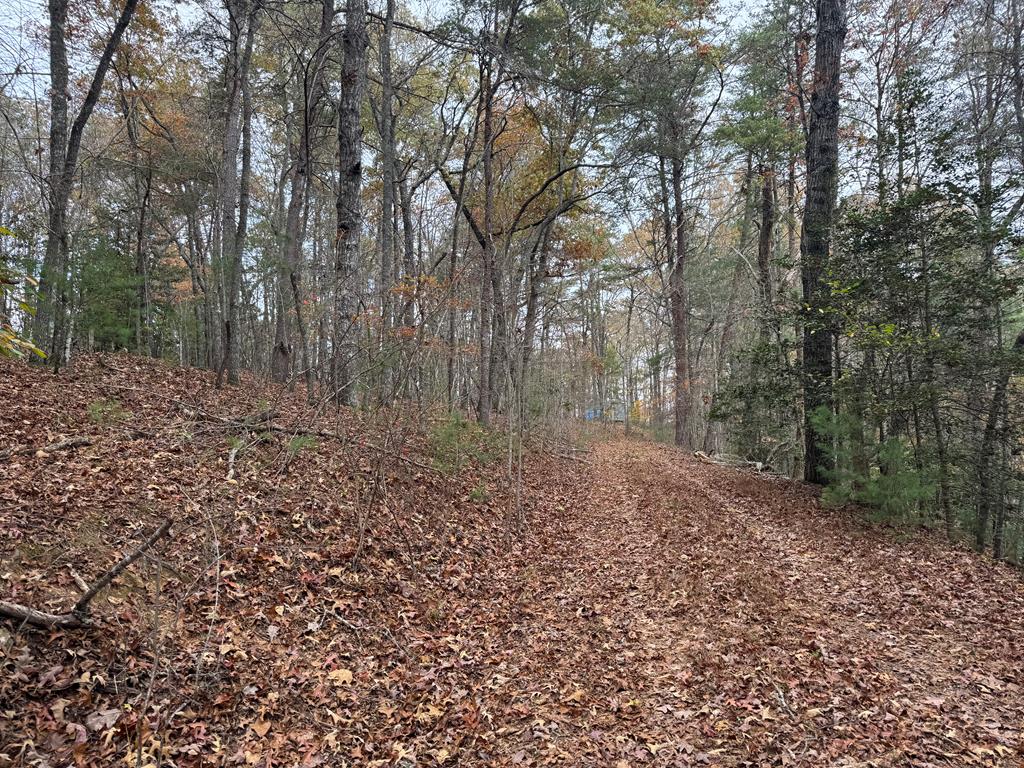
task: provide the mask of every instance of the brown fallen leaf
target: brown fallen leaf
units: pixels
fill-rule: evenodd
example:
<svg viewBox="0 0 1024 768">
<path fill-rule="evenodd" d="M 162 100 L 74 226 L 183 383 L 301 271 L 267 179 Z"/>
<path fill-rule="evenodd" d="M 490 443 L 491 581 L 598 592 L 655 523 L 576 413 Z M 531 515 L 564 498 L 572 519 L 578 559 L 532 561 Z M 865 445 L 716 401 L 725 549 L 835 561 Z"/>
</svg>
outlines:
<svg viewBox="0 0 1024 768">
<path fill-rule="evenodd" d="M 343 668 L 332 670 L 328 675 L 328 679 L 338 686 L 351 684 L 353 680 L 353 674 L 351 670 Z"/>
<path fill-rule="evenodd" d="M 262 719 L 255 722 L 249 727 L 261 738 L 265 737 L 271 728 L 271 722 Z"/>
</svg>

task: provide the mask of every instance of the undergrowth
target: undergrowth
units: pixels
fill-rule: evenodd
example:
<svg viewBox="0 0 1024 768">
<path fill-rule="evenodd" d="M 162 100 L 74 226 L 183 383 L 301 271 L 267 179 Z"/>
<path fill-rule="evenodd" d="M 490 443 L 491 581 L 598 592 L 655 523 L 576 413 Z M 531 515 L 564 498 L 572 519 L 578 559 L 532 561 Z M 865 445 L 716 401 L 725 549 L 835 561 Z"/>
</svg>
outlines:
<svg viewBox="0 0 1024 768">
<path fill-rule="evenodd" d="M 469 420 L 459 413 L 453 413 L 435 424 L 429 431 L 428 438 L 430 454 L 434 467 L 445 474 L 452 475 L 457 473 L 469 463 L 487 465 L 500 457 L 503 449 L 503 438 L 498 432 L 486 429 L 474 421 Z"/>
</svg>

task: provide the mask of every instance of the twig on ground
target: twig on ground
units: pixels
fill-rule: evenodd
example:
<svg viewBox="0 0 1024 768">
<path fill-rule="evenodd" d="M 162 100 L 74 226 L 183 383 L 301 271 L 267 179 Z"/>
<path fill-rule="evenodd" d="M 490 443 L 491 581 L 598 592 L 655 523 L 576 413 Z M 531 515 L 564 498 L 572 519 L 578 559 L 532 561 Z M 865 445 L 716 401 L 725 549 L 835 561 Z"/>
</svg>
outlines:
<svg viewBox="0 0 1024 768">
<path fill-rule="evenodd" d="M 0 615 L 30 625 L 43 628 L 72 628 L 84 626 L 82 619 L 72 613 L 54 614 L 36 610 L 19 604 L 0 600 Z"/>
<path fill-rule="evenodd" d="M 777 696 L 780 702 L 783 707 L 790 715 L 795 717 L 795 714 L 787 702 L 784 693 L 778 684 L 773 681 L 773 685 L 776 691 Z"/>
<path fill-rule="evenodd" d="M 74 568 L 69 565 L 68 569 L 76 585 L 84 593 L 89 590 L 88 584 L 84 579 Z"/>
<path fill-rule="evenodd" d="M 226 481 L 230 482 L 234 480 L 235 470 L 235 461 L 238 453 L 242 445 L 241 443 L 233 446 L 230 451 L 228 457 L 228 470 L 226 478 Z"/>
<path fill-rule="evenodd" d="M 141 557 L 152 546 L 169 531 L 172 521 L 168 518 L 151 534 L 147 540 L 100 576 L 84 593 L 69 612 L 61 614 L 54 614 L 36 610 L 19 604 L 0 600 L 0 616 L 10 618 L 35 626 L 45 628 L 74 628 L 92 625 L 88 610 L 90 603 L 100 591 L 106 587 L 129 566 Z"/>
<path fill-rule="evenodd" d="M 202 648 L 196 655 L 195 682 L 198 686 L 201 674 L 202 663 L 206 649 L 210 644 L 215 624 L 219 618 L 220 599 L 221 565 L 222 554 L 220 548 L 218 531 L 208 508 L 203 506 L 210 529 L 213 554 L 212 566 L 215 565 L 214 601 Z"/>
<path fill-rule="evenodd" d="M 0 453 L 0 459 L 6 459 L 18 455 L 26 455 L 36 453 L 40 451 L 48 454 L 83 446 L 88 446 L 93 444 L 93 439 L 86 437 L 72 437 L 49 444 L 38 448 L 31 446 L 19 446 L 12 448 Z"/>
<path fill-rule="evenodd" d="M 773 468 L 764 462 L 748 460 L 740 457 L 728 454 L 718 454 L 713 456 L 699 450 L 693 452 L 693 456 L 703 463 L 742 469 L 752 469 L 760 473 L 771 474 L 778 474 Z"/>
<path fill-rule="evenodd" d="M 190 416 L 221 424 L 232 429 L 251 429 L 257 427 L 265 431 L 300 436 L 302 435 L 330 440 L 347 444 L 351 441 L 346 435 L 326 430 L 297 428 L 272 423 L 273 412 L 266 412 L 257 415 L 258 421 L 251 417 L 241 419 L 219 416 L 198 408 L 178 403 Z M 435 473 L 439 471 L 434 467 L 373 443 L 360 440 L 358 445 L 379 454 L 386 455 L 411 466 Z"/>
</svg>

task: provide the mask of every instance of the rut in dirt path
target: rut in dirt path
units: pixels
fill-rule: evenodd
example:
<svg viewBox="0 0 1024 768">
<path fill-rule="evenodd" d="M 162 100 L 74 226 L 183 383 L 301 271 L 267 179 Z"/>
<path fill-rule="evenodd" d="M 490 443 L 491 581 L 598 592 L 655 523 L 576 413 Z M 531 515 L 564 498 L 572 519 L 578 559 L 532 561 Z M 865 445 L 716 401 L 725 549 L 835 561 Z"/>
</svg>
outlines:
<svg viewBox="0 0 1024 768">
<path fill-rule="evenodd" d="M 619 441 L 595 446 L 589 471 L 574 492 L 576 503 L 553 508 L 520 567 L 524 587 L 512 599 L 510 640 L 520 639 L 522 649 L 507 649 L 491 704 L 502 742 L 500 763 L 582 765 L 780 765 L 841 766 L 1020 765 L 1024 697 L 1020 685 L 1024 588 L 1014 572 L 947 547 L 925 535 L 900 543 L 891 532 L 874 530 L 835 510 L 820 509 L 810 492 L 800 485 L 700 464 L 673 450 L 639 442 Z"/>
</svg>

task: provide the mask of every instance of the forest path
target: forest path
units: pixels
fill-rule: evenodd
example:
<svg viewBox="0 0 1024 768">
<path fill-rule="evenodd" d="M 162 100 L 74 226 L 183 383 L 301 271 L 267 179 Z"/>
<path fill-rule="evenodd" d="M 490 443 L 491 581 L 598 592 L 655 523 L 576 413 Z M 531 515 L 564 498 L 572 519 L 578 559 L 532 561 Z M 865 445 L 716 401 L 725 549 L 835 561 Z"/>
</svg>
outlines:
<svg viewBox="0 0 1024 768">
<path fill-rule="evenodd" d="M 698 463 L 667 447 L 620 440 L 594 446 L 591 465 L 574 492 L 576 504 L 548 504 L 549 518 L 520 565 L 521 585 L 484 610 L 510 611 L 505 643 L 515 639 L 491 684 L 501 740 L 502 763 L 596 765 L 804 765 L 809 766 L 1020 765 L 1024 696 L 1020 683 L 1024 630 L 1024 587 L 1012 571 L 943 546 L 928 534 L 899 539 L 892 531 L 873 529 L 842 512 L 822 508 L 802 485 Z M 505 718 L 518 715 L 519 728 Z"/>
</svg>

